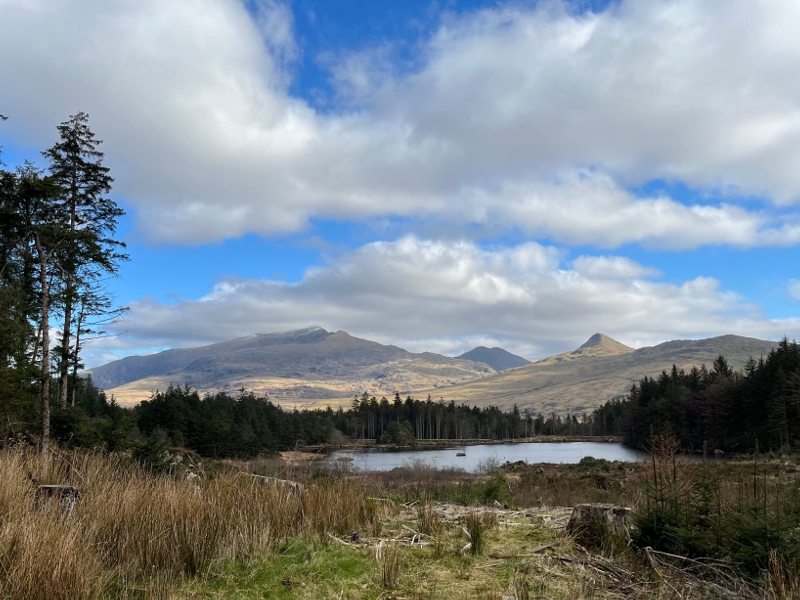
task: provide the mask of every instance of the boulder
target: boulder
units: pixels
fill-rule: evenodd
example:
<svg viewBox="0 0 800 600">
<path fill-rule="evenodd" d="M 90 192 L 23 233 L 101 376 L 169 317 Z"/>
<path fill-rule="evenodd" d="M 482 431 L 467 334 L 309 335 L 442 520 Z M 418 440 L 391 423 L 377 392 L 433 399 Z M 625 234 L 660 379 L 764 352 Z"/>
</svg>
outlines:
<svg viewBox="0 0 800 600">
<path fill-rule="evenodd" d="M 574 507 L 566 529 L 569 534 L 573 535 L 576 541 L 582 545 L 589 547 L 598 547 L 619 542 L 630 543 L 630 524 L 632 512 L 630 508 L 593 504 L 581 504 Z"/>
</svg>

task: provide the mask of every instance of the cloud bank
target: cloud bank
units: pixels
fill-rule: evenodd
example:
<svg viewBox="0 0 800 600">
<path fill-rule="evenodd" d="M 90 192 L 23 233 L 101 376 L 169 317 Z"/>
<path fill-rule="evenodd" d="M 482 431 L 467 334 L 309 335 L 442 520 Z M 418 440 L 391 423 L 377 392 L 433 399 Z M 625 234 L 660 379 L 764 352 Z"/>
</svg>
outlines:
<svg viewBox="0 0 800 600">
<path fill-rule="evenodd" d="M 117 181 L 116 190 L 136 210 L 140 231 L 152 241 L 198 244 L 251 234 L 280 235 L 305 229 L 312 218 L 347 220 L 392 217 L 423 217 L 458 229 L 471 224 L 492 231 L 510 230 L 572 244 L 593 244 L 609 248 L 634 243 L 675 250 L 722 243 L 743 247 L 796 244 L 800 238 L 799 220 L 776 207 L 794 205 L 800 198 L 800 45 L 795 42 L 800 6 L 795 0 L 752 1 L 623 0 L 598 13 L 577 12 L 564 2 L 550 1 L 445 15 L 435 33 L 420 42 L 413 70 L 400 70 L 382 49 L 355 49 L 329 59 L 334 107 L 322 112 L 288 92 L 302 49 L 297 43 L 290 6 L 274 0 L 258 1 L 254 14 L 237 0 L 0 0 L 0 105 L 12 118 L 5 127 L 8 136 L 44 146 L 51 143 L 54 125 L 76 110 L 89 111 Z M 630 191 L 645 182 L 660 180 L 682 182 L 709 195 L 709 201 L 687 204 L 663 194 L 641 196 Z M 756 205 L 737 202 L 742 195 L 762 198 Z"/>
<path fill-rule="evenodd" d="M 771 320 L 736 294 L 725 290 L 713 278 L 699 277 L 677 285 L 658 281 L 658 272 L 622 256 L 581 256 L 569 261 L 558 249 L 532 242 L 514 246 L 485 249 L 470 242 L 438 242 L 408 236 L 396 241 L 370 243 L 322 267 L 309 270 L 301 281 L 293 285 L 278 281 L 229 279 L 218 283 L 204 298 L 168 304 L 145 298 L 133 304 L 129 319 L 117 327 L 127 332 L 117 340 L 118 348 L 192 346 L 258 333 L 288 330 L 317 325 L 385 343 L 395 343 L 413 351 L 434 351 L 457 355 L 477 345 L 499 345 L 533 360 L 575 348 L 598 330 L 632 346 L 650 345 L 669 339 L 720 335 L 732 332 L 770 339 L 800 336 L 800 319 Z"/>
</svg>

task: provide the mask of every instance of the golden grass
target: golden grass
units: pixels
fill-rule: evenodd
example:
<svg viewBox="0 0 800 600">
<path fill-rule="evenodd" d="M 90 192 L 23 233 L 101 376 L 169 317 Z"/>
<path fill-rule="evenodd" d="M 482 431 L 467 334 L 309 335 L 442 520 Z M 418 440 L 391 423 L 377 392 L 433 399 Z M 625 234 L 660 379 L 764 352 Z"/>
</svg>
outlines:
<svg viewBox="0 0 800 600">
<path fill-rule="evenodd" d="M 612 558 L 588 555 L 576 548 L 562 528 L 570 509 L 537 508 L 522 510 L 434 503 L 423 496 L 419 504 L 395 502 L 386 498 L 386 482 L 378 478 L 307 478 L 302 496 L 276 485 L 262 486 L 230 469 L 198 483 L 149 474 L 124 458 L 83 452 L 45 459 L 31 451 L 0 450 L 0 598 L 265 598 L 462 598 L 501 599 L 505 597 L 620 598 L 635 592 L 639 597 L 672 598 L 676 589 L 687 598 L 700 598 L 710 584 L 674 569 L 663 582 L 632 552 Z M 518 507 L 523 496 L 538 504 L 543 499 L 570 496 L 581 501 L 580 487 L 614 491 L 616 498 L 631 497 L 642 476 L 637 469 L 596 472 L 545 466 L 516 471 L 511 496 Z M 63 516 L 55 505 L 36 510 L 29 472 L 42 483 L 73 484 L 84 494 L 72 516 Z M 797 567 L 773 561 L 765 574 L 762 589 L 742 597 L 790 600 L 800 597 Z M 464 552 L 465 528 L 480 547 L 475 555 Z M 737 480 L 736 464 L 714 466 L 729 479 Z M 417 495 L 404 480 L 392 496 L 402 499 L 401 490 Z"/>
<path fill-rule="evenodd" d="M 129 589 L 143 589 L 157 581 L 204 574 L 214 562 L 226 559 L 243 560 L 265 554 L 287 539 L 308 535 L 344 534 L 360 529 L 365 522 L 366 489 L 354 483 L 325 480 L 307 486 L 301 497 L 278 486 L 255 486 L 250 480 L 227 473 L 199 483 L 154 476 L 121 460 L 90 453 L 72 454 L 68 462 L 54 457 L 47 459 L 30 451 L 8 450 L 0 452 L 0 598 L 92 598 L 110 594 L 125 595 Z M 83 496 L 72 516 L 63 516 L 56 505 L 42 511 L 34 507 L 34 486 L 28 478 L 27 471 L 42 483 L 68 483 L 79 487 Z"/>
</svg>

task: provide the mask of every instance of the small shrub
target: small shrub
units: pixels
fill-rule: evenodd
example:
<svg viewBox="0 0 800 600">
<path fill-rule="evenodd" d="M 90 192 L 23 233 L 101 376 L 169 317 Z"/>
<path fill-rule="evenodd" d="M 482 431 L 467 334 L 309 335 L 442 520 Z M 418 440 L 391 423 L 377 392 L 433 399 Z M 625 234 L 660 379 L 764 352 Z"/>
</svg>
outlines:
<svg viewBox="0 0 800 600">
<path fill-rule="evenodd" d="M 168 461 L 169 453 L 166 445 L 158 434 L 154 431 L 150 436 L 136 443 L 133 448 L 132 456 L 141 466 L 154 473 L 162 473 L 168 471 Z"/>
<path fill-rule="evenodd" d="M 501 472 L 496 472 L 490 476 L 483 489 L 481 500 L 483 504 L 489 504 L 495 502 L 507 503 L 510 498 L 509 485 Z"/>
</svg>

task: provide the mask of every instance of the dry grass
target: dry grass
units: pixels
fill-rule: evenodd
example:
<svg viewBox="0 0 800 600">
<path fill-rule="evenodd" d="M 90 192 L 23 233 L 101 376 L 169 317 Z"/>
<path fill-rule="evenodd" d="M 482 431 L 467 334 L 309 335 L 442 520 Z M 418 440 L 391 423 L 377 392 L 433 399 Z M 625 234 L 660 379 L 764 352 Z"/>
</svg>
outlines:
<svg viewBox="0 0 800 600">
<path fill-rule="evenodd" d="M 469 550 L 471 554 L 476 555 L 483 552 L 488 531 L 497 524 L 497 516 L 493 513 L 487 512 L 483 512 L 473 509 L 465 517 L 465 531 L 470 541 Z"/>
<path fill-rule="evenodd" d="M 704 598 L 722 589 L 708 577 L 691 575 L 685 568 L 660 562 L 657 573 L 633 552 L 607 558 L 577 549 L 562 528 L 570 509 L 503 509 L 493 502 L 482 508 L 427 502 L 402 504 L 400 490 L 418 498 L 414 485 L 404 479 L 393 502 L 380 493 L 373 477 L 308 478 L 302 495 L 277 486 L 255 484 L 250 477 L 236 477 L 234 470 L 197 482 L 153 476 L 122 458 L 83 453 L 45 460 L 31 451 L 0 451 L 0 598 L 177 598 L 280 597 L 301 599 L 322 598 L 500 598 L 667 597 Z M 533 468 L 508 473 L 515 505 L 525 492 L 555 499 L 559 483 L 567 487 L 564 504 L 624 483 L 614 498 L 632 497 L 638 471 Z M 759 590 L 744 588 L 741 597 L 789 600 L 800 597 L 798 566 L 772 561 Z M 28 471 L 41 482 L 79 486 L 83 496 L 71 518 L 60 514 L 57 505 L 37 511 Z M 463 553 L 465 528 L 476 543 L 477 554 Z M 717 468 L 731 480 L 739 480 L 735 465 L 722 464 Z M 490 479 L 469 479 L 471 487 Z M 580 485 L 592 487 L 581 495 Z"/>
<path fill-rule="evenodd" d="M 384 588 L 389 589 L 393 589 L 397 587 L 398 579 L 400 568 L 401 546 L 393 543 L 388 545 L 385 549 L 383 555 L 383 559 L 382 580 Z"/>
<path fill-rule="evenodd" d="M 344 534 L 360 529 L 365 523 L 365 488 L 353 482 L 325 480 L 307 486 L 302 497 L 280 487 L 254 485 L 250 480 L 227 474 L 200 483 L 156 477 L 118 459 L 87 453 L 70 455 L 69 459 L 44 458 L 33 452 L 11 450 L 0 452 L 0 573 L 0 597 L 93 598 L 112 592 L 125 596 L 129 590 L 157 586 L 159 580 L 204 574 L 215 561 L 226 559 L 243 560 L 265 554 L 284 541 L 299 536 L 324 536 L 328 533 Z M 83 496 L 71 518 L 61 515 L 57 506 L 38 511 L 34 505 L 34 486 L 28 478 L 27 471 L 42 483 L 72 484 L 80 488 Z"/>
</svg>

